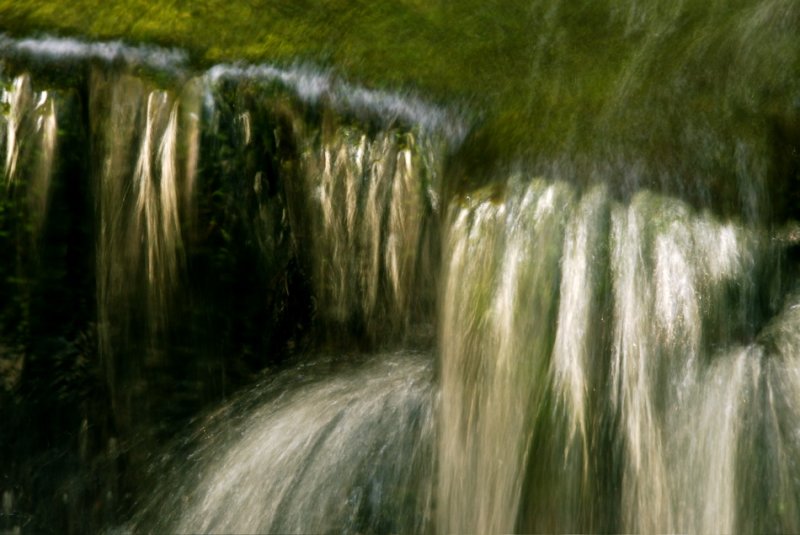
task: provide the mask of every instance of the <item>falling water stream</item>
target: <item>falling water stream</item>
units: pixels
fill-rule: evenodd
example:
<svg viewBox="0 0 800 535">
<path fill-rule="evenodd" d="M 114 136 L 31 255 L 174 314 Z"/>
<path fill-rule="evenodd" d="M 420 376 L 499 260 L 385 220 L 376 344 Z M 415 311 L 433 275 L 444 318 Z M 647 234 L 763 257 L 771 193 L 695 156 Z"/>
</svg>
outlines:
<svg viewBox="0 0 800 535">
<path fill-rule="evenodd" d="M 95 348 L 110 409 L 108 439 L 95 446 L 91 409 L 75 439 L 82 461 L 121 470 L 120 446 L 130 473 L 138 472 L 123 514 L 109 513 L 98 522 L 113 532 L 247 533 L 378 532 L 504 533 L 509 532 L 800 532 L 800 289 L 796 262 L 800 225 L 790 214 L 771 211 L 774 173 L 760 147 L 740 140 L 729 146 L 734 168 L 720 198 L 707 201 L 712 187 L 663 169 L 652 181 L 653 164 L 626 157 L 589 164 L 562 156 L 479 167 L 487 176 L 461 180 L 470 167 L 459 163 L 474 117 L 430 104 L 418 96 L 365 89 L 308 66 L 220 65 L 198 72 L 180 51 L 52 38 L 17 40 L 0 36 L 5 66 L 0 72 L 2 191 L 26 219 L 9 254 L 17 277 L 41 265 L 52 205 L 71 188 L 83 187 L 90 223 L 81 228 L 90 252 L 92 331 L 87 343 Z M 229 393 L 228 352 L 282 354 L 247 376 L 250 386 Z M 194 418 L 166 416 L 154 392 L 174 392 L 174 400 L 195 400 L 206 383 L 223 392 L 215 406 L 192 405 Z M 97 493 L 94 511 L 111 511 L 123 474 L 114 472 Z M 16 496 L 0 480 L 5 518 L 10 518 Z M 68 81 L 54 79 L 47 66 L 74 65 Z M 251 288 L 247 303 L 224 296 L 233 288 Z M 186 428 L 152 431 L 166 421 L 181 421 Z M 186 375 L 186 383 L 163 387 L 172 374 Z M 718 130 L 685 133 L 709 142 Z M 69 164 L 74 153 L 88 160 L 82 167 Z"/>
<path fill-rule="evenodd" d="M 136 523 L 137 529 L 177 532 L 393 532 L 422 532 L 431 530 L 435 435 L 435 395 L 431 378 L 432 356 L 422 354 L 380 353 L 354 369 L 346 366 L 330 376 L 330 362 L 310 362 L 257 386 L 211 418 L 193 439 L 200 447 L 190 458 L 192 477 L 186 478 L 187 461 L 181 457 L 169 482 L 154 495 Z"/>
</svg>

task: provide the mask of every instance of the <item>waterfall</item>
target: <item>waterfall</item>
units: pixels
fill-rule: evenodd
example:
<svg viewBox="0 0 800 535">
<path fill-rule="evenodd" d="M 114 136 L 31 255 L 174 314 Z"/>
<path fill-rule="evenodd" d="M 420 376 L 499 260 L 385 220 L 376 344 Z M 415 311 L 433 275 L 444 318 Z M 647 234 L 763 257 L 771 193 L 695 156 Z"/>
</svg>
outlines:
<svg viewBox="0 0 800 535">
<path fill-rule="evenodd" d="M 795 470 L 781 450 L 795 447 L 795 441 L 776 438 L 798 424 L 774 418 L 790 418 L 783 410 L 763 409 L 759 396 L 769 405 L 787 403 L 759 390 L 767 379 L 761 366 L 790 366 L 785 357 L 798 351 L 791 337 L 768 343 L 775 326 L 763 320 L 757 303 L 763 299 L 772 310 L 795 307 L 790 288 L 783 287 L 784 254 L 794 241 L 777 241 L 759 231 L 697 211 L 677 200 L 642 192 L 625 205 L 611 198 L 602 186 L 580 194 L 564 183 L 513 177 L 501 201 L 488 193 L 464 198 L 450 206 L 442 322 L 442 416 L 439 453 L 439 525 L 446 531 L 508 532 L 517 529 L 537 531 L 733 531 L 764 514 L 776 516 L 750 527 L 791 531 L 797 525 L 791 504 L 797 491 L 784 477 L 762 481 L 762 490 L 781 506 L 766 513 L 735 492 L 743 482 L 763 478 L 749 431 L 765 426 L 773 442 L 761 453 L 777 463 L 775 470 L 788 475 Z M 793 398 L 796 387 L 788 370 L 776 396 Z M 618 507 L 621 515 L 610 524 L 602 516 L 606 507 Z M 599 489 L 618 488 L 612 505 Z"/>
<path fill-rule="evenodd" d="M 466 207 L 456 213 L 448 238 L 450 250 L 444 254 L 450 261 L 446 274 L 441 332 L 442 358 L 442 440 L 440 447 L 439 523 L 444 532 L 507 532 L 513 530 L 520 502 L 525 460 L 528 454 L 535 414 L 542 399 L 547 357 L 553 343 L 547 328 L 556 309 L 557 270 L 564 225 L 564 205 L 569 192 L 561 185 L 534 181 L 511 202 L 498 204 L 491 199 L 468 199 Z"/>
<path fill-rule="evenodd" d="M 3 169 L 0 220 L 0 372 L 11 377 L 5 354 L 28 349 L 31 355 L 13 363 L 34 396 L 49 388 L 70 399 L 79 415 L 64 437 L 69 464 L 91 467 L 80 477 L 66 469 L 47 490 L 65 504 L 69 526 L 125 532 L 456 532 L 797 532 L 800 528 L 800 294 L 797 263 L 800 234 L 787 155 L 770 145 L 781 126 L 754 124 L 749 137 L 726 139 L 723 124 L 694 118 L 665 146 L 623 136 L 593 140 L 586 150 L 538 147 L 535 155 L 504 158 L 482 153 L 478 114 L 430 103 L 417 95 L 362 87 L 310 65 L 219 64 L 202 71 L 181 51 L 61 38 L 15 39 L 0 35 L 0 160 Z M 644 50 L 619 80 L 619 96 L 599 114 L 634 131 L 637 117 L 621 109 L 650 58 Z M 4 513 L 29 506 L 31 519 L 52 505 L 48 496 L 19 502 L 17 490 L 0 481 Z M 8 479 L 29 490 L 42 483 L 15 464 Z M 34 378 L 55 368 L 69 378 L 41 385 Z M 69 66 L 69 77 L 48 73 L 56 64 Z"/>
</svg>

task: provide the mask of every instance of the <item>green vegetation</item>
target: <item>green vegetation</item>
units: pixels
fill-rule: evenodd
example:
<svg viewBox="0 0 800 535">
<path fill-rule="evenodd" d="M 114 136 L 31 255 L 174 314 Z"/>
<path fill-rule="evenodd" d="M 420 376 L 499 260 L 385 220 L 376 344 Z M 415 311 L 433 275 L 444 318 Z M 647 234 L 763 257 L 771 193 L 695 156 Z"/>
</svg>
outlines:
<svg viewBox="0 0 800 535">
<path fill-rule="evenodd" d="M 151 42 L 187 48 L 198 65 L 230 60 L 267 61 L 283 64 L 304 60 L 332 67 L 347 78 L 375 87 L 412 88 L 436 101 L 457 103 L 475 110 L 482 126 L 476 135 L 487 154 L 574 154 L 576 146 L 601 151 L 616 141 L 635 142 L 635 152 L 667 160 L 699 143 L 697 139 L 681 139 L 683 130 L 706 131 L 713 138 L 747 135 L 764 116 L 796 116 L 800 83 L 799 4 L 792 0 L 681 1 L 585 0 L 570 1 L 464 0 L 457 2 L 423 2 L 419 0 L 267 0 L 244 2 L 225 0 L 127 0 L 123 2 L 39 0 L 0 0 L 0 30 L 15 34 L 43 33 Z"/>
</svg>

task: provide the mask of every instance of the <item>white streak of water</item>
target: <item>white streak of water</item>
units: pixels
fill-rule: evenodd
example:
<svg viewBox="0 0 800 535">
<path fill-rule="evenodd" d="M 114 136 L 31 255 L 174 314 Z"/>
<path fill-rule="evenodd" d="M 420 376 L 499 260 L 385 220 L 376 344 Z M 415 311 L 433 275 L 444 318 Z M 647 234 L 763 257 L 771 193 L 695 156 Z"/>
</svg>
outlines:
<svg viewBox="0 0 800 535">
<path fill-rule="evenodd" d="M 161 70 L 174 70 L 183 68 L 189 59 L 185 51 L 175 49 L 170 50 L 148 45 L 130 46 L 119 41 L 99 42 L 87 42 L 72 38 L 45 37 L 41 38 L 30 38 L 16 40 L 0 33 L 0 53 L 7 55 L 21 55 L 40 60 L 56 61 L 83 60 L 95 59 L 111 63 L 120 61 L 130 66 L 144 65 Z"/>
<path fill-rule="evenodd" d="M 302 101 L 316 103 L 326 100 L 338 111 L 360 114 L 367 112 L 390 122 L 398 119 L 427 133 L 442 133 L 454 144 L 461 143 L 468 131 L 466 121 L 462 118 L 428 104 L 413 95 L 402 95 L 387 91 L 371 90 L 341 81 L 328 72 L 316 70 L 308 66 L 296 66 L 285 69 L 269 65 L 219 64 L 208 70 L 206 76 L 211 86 L 216 85 L 220 80 L 235 79 L 262 80 L 266 82 L 277 81 L 294 91 Z"/>
<path fill-rule="evenodd" d="M 377 531 L 426 532 L 431 530 L 432 454 L 435 430 L 433 415 L 436 401 L 432 386 L 430 360 L 424 356 L 409 354 L 384 354 L 357 368 L 273 392 L 262 385 L 223 410 L 234 414 L 209 419 L 202 427 L 200 449 L 194 454 L 195 470 L 182 474 L 159 489 L 145 512 L 156 522 L 152 526 L 143 514 L 136 531 L 271 533 L 370 532 Z M 291 381 L 291 372 L 300 376 L 314 374 L 313 366 L 284 373 L 279 379 Z M 247 415 L 236 413 L 238 406 L 247 407 Z"/>
</svg>

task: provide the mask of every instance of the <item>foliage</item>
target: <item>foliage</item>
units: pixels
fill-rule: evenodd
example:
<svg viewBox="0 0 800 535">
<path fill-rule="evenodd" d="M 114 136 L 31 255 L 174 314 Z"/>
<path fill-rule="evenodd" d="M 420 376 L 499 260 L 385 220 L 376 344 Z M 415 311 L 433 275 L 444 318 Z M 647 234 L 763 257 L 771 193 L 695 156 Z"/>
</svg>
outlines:
<svg viewBox="0 0 800 535">
<path fill-rule="evenodd" d="M 249 2 L 213 0 L 128 0 L 121 2 L 39 0 L 28 2 L 0 0 L 0 29 L 17 34 L 35 32 L 77 34 L 96 39 L 121 38 L 187 48 L 198 64 L 235 60 L 266 61 L 286 64 L 300 60 L 334 67 L 345 76 L 373 86 L 416 89 L 437 100 L 463 103 L 481 112 L 484 142 L 502 154 L 531 155 L 569 153 L 576 147 L 602 153 L 617 140 L 634 141 L 637 150 L 659 159 L 686 148 L 677 137 L 686 129 L 710 129 L 720 136 L 748 136 L 747 127 L 767 116 L 784 115 L 798 106 L 800 57 L 795 31 L 800 25 L 800 6 L 792 0 L 682 1 L 587 0 L 567 1 L 464 0 L 457 2 L 406 0 L 264 0 Z"/>
</svg>

